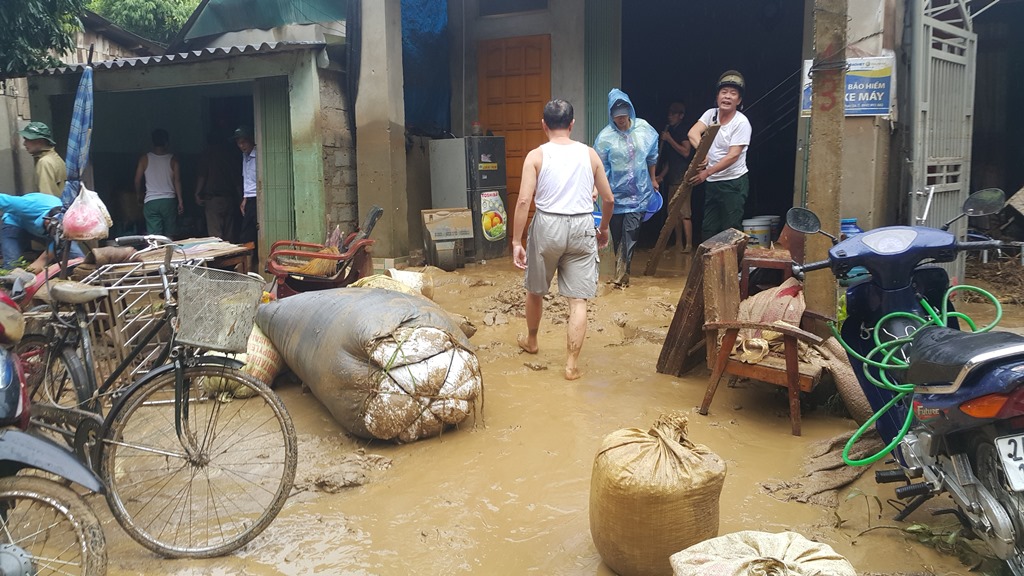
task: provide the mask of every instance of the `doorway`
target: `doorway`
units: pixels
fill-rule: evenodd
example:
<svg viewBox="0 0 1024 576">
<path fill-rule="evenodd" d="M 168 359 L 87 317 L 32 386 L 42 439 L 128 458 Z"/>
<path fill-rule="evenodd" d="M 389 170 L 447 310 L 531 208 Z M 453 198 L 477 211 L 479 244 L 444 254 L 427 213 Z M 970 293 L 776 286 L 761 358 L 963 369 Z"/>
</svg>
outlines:
<svg viewBox="0 0 1024 576">
<path fill-rule="evenodd" d="M 649 0 L 641 4 L 622 2 L 622 59 L 621 88 L 631 97 L 638 115 L 660 131 L 665 127 L 667 109 L 673 100 L 680 99 L 687 105 L 683 123 L 690 125 L 697 121 L 705 110 L 715 106 L 716 81 L 725 70 L 734 69 L 742 73 L 746 82 L 742 110 L 752 124 L 752 140 L 747 152 L 750 186 L 745 215 L 782 215 L 792 204 L 795 167 L 804 16 L 804 2 L 773 0 L 754 2 L 747 0 L 697 0 L 690 2 L 671 0 Z M 653 245 L 665 219 L 665 208 L 645 225 L 641 232 L 641 245 Z M 694 230 L 700 230 L 702 186 L 694 191 Z"/>
<path fill-rule="evenodd" d="M 478 75 L 479 109 L 480 122 L 496 136 L 504 136 L 506 149 L 506 176 L 508 200 L 509 230 L 514 224 L 514 207 L 517 202 L 524 160 L 529 151 L 547 141 L 540 123 L 545 104 L 551 99 L 551 40 L 549 34 L 480 41 L 478 45 L 479 65 Z"/>
</svg>

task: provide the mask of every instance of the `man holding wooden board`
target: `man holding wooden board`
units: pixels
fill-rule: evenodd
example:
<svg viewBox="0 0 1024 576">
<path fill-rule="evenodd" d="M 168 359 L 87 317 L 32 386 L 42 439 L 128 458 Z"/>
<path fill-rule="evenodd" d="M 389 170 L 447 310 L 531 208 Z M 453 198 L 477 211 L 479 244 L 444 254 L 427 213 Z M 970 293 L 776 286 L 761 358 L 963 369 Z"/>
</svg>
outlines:
<svg viewBox="0 0 1024 576">
<path fill-rule="evenodd" d="M 707 181 L 702 231 L 702 238 L 707 239 L 724 230 L 731 228 L 741 229 L 745 203 L 749 188 L 746 154 L 750 141 L 752 129 L 748 119 L 738 108 L 741 102 L 745 85 L 743 76 L 735 70 L 728 70 L 718 80 L 717 107 L 707 110 L 689 131 L 688 138 L 693 147 L 697 147 L 705 130 L 712 124 L 719 124 L 720 128 L 707 154 L 707 159 L 700 171 L 690 179 L 690 183 L 695 186 Z"/>
</svg>

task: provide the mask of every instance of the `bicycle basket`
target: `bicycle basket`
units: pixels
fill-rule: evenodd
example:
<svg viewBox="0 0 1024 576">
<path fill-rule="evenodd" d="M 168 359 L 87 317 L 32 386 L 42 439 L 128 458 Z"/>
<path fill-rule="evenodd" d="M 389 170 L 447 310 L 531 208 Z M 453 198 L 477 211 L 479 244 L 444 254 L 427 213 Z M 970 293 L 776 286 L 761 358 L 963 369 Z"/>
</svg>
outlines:
<svg viewBox="0 0 1024 576">
<path fill-rule="evenodd" d="M 178 342 L 206 349 L 227 352 L 245 352 L 262 292 L 262 282 L 249 276 L 227 271 L 200 267 L 182 266 L 178 272 L 178 314 L 179 326 L 175 336 Z"/>
</svg>

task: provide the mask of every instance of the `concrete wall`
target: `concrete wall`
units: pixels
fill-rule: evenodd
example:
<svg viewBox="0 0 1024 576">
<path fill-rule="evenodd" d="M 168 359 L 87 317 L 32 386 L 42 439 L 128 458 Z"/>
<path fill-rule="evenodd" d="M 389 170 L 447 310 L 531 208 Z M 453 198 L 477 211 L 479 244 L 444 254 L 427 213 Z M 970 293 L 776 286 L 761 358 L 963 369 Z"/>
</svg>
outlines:
<svg viewBox="0 0 1024 576">
<path fill-rule="evenodd" d="M 0 90 L 0 126 L 6 133 L 0 136 L 0 192 L 21 194 L 30 191 L 34 186 L 34 162 L 23 146 L 23 140 L 17 131 L 27 123 L 20 115 L 19 108 L 27 109 L 27 99 L 20 94 L 27 94 L 27 90 L 23 92 L 16 88 L 20 81 L 16 80 L 9 83 L 6 90 Z"/>
<path fill-rule="evenodd" d="M 361 219 L 359 212 L 356 184 L 357 180 L 354 143 L 348 120 L 349 104 L 342 90 L 343 74 L 320 69 L 321 125 L 322 129 L 325 211 L 329 233 L 337 224 L 344 233 L 354 230 Z"/>
<path fill-rule="evenodd" d="M 449 0 L 449 28 L 452 59 L 451 65 L 452 81 L 452 131 L 457 137 L 469 134 L 471 123 L 478 117 L 478 104 L 476 43 L 481 40 L 544 34 L 550 34 L 552 51 L 551 84 L 552 98 L 563 98 L 573 103 L 576 110 L 576 122 L 573 137 L 581 141 L 586 139 L 587 131 L 584 105 L 586 98 L 584 75 L 584 26 L 585 0 L 549 0 L 548 10 L 496 16 L 478 17 L 478 0 Z"/>
<path fill-rule="evenodd" d="M 409 240 L 410 254 L 418 250 L 423 251 L 423 232 L 421 210 L 432 208 L 431 184 L 430 179 L 429 138 L 417 136 L 406 136 L 407 185 Z"/>
</svg>

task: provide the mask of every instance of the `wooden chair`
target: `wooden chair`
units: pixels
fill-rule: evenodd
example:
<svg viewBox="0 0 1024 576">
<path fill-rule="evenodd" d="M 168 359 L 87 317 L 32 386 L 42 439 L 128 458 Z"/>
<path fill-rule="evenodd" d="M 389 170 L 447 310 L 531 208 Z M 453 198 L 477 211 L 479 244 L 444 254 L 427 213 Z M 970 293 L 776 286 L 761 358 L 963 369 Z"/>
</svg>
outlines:
<svg viewBox="0 0 1024 576">
<path fill-rule="evenodd" d="M 786 387 L 788 391 L 792 435 L 801 435 L 800 392 L 811 392 L 820 380 L 822 367 L 799 361 L 798 348 L 800 342 L 815 345 L 823 343 L 822 338 L 800 328 L 753 322 L 742 322 L 738 320 L 740 289 L 738 277 L 740 260 L 744 245 L 740 244 L 717 245 L 704 255 L 704 280 L 705 324 L 708 363 L 712 371 L 706 392 L 699 413 L 706 416 L 720 380 L 724 374 L 742 378 L 748 378 Z M 772 330 L 783 335 L 784 359 L 769 355 L 759 363 L 749 364 L 731 357 L 740 329 Z M 717 339 L 720 332 L 724 333 L 720 346 Z M 821 316 L 805 312 L 805 316 Z"/>
</svg>

